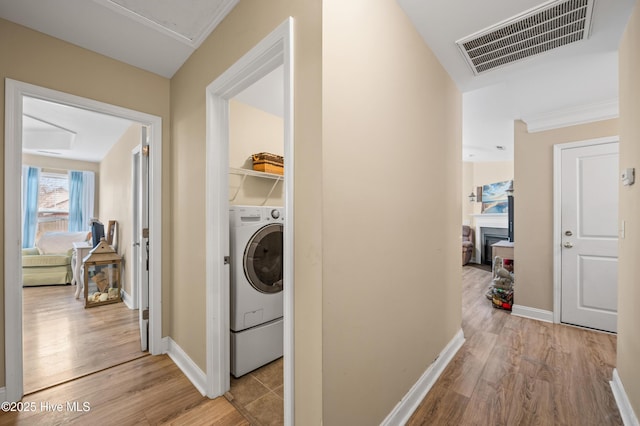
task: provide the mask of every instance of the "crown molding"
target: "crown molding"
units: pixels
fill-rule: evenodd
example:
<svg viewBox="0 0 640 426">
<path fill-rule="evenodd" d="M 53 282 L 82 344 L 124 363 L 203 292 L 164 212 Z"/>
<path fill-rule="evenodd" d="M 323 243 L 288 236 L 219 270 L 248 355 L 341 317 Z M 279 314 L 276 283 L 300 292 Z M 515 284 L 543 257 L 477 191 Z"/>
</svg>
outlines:
<svg viewBox="0 0 640 426">
<path fill-rule="evenodd" d="M 615 118 L 619 118 L 619 113 L 618 98 L 608 101 L 583 105 L 534 115 L 526 116 L 521 118 L 527 125 L 527 129 L 529 133 L 537 132 L 571 126 Z"/>
</svg>

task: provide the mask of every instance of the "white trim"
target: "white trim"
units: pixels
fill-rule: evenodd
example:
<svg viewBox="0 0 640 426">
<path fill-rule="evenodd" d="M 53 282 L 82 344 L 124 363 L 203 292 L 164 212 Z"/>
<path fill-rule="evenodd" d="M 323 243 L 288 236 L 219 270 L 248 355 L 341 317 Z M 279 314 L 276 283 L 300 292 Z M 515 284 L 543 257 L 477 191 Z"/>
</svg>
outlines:
<svg viewBox="0 0 640 426">
<path fill-rule="evenodd" d="M 626 393 L 623 386 L 622 382 L 616 369 L 614 367 L 610 385 L 624 424 L 626 426 L 639 426 L 640 424 Z"/>
<path fill-rule="evenodd" d="M 22 326 L 22 290 L 21 249 L 21 220 L 20 209 L 16 207 L 21 205 L 21 180 L 15 177 L 21 176 L 22 118 L 22 93 L 12 80 L 5 79 L 5 167 L 4 182 L 5 187 L 4 204 L 4 254 L 4 287 L 5 365 L 5 385 L 6 393 L 5 398 L 9 401 L 18 401 L 22 398 L 23 388 Z"/>
<path fill-rule="evenodd" d="M 230 377 L 229 342 L 229 266 L 224 264 L 223 257 L 229 255 L 228 188 L 228 155 L 229 99 L 279 66 L 283 64 L 284 92 L 284 161 L 287 165 L 284 177 L 285 196 L 284 251 L 284 262 L 283 279 L 285 283 L 283 292 L 284 302 L 284 415 L 286 425 L 293 425 L 293 384 L 294 347 L 293 336 L 294 301 L 293 260 L 293 148 L 293 19 L 289 18 L 260 42 L 206 88 L 206 208 L 205 218 L 206 228 L 206 340 L 207 378 L 206 395 L 212 398 L 224 394 L 229 388 Z"/>
<path fill-rule="evenodd" d="M 547 322 L 552 323 L 554 322 L 554 317 L 553 312 L 536 308 L 529 307 L 521 305 L 513 304 L 511 315 Z"/>
<path fill-rule="evenodd" d="M 4 402 L 8 401 L 6 397 L 6 388 L 4 387 L 0 387 L 0 401 Z"/>
<path fill-rule="evenodd" d="M 461 347 L 465 341 L 462 329 L 460 329 L 435 360 L 427 369 L 409 391 L 394 408 L 380 425 L 386 426 L 405 424 L 418 407 L 436 381 Z"/>
<path fill-rule="evenodd" d="M 558 144 L 554 145 L 553 150 L 554 159 L 553 170 L 554 175 L 553 190 L 553 291 L 554 297 L 552 314 L 554 323 L 561 323 L 561 281 L 562 273 L 561 250 L 562 239 L 561 218 L 561 191 L 562 185 L 561 174 L 562 170 L 561 163 L 562 150 L 604 144 L 608 143 L 619 142 L 619 136 L 610 136 L 601 138 Z"/>
<path fill-rule="evenodd" d="M 138 287 L 140 286 L 139 273 L 140 265 L 135 263 L 138 259 L 133 255 L 136 250 L 132 247 L 132 257 L 129 262 L 133 273 L 129 274 L 133 278 L 131 284 L 131 295 L 126 294 L 130 301 L 128 305 L 132 309 L 138 309 L 139 302 L 138 301 Z M 131 171 L 132 183 L 138 183 L 140 173 L 139 173 L 136 155 L 141 155 L 142 147 L 142 142 L 132 149 L 131 154 Z M 132 223 L 139 222 L 139 200 L 135 197 L 140 188 L 132 185 L 131 196 L 131 206 L 134 206 L 132 212 Z M 135 244 L 139 236 L 133 235 L 132 244 Z M 135 225 L 131 227 L 134 235 L 137 230 L 137 227 Z M 138 246 L 138 252 L 142 249 Z"/>
<path fill-rule="evenodd" d="M 134 307 L 134 303 L 135 299 L 130 296 L 123 288 L 122 293 L 122 300 L 125 305 L 131 310 L 137 309 L 138 308 Z"/>
<path fill-rule="evenodd" d="M 147 139 L 150 151 L 148 168 L 149 208 L 149 264 L 149 346 L 148 350 L 153 355 L 161 354 L 162 344 L 162 243 L 162 213 L 163 209 L 162 202 L 162 122 L 160 117 L 150 116 L 155 118 L 153 124 L 145 123 L 148 127 Z"/>
<path fill-rule="evenodd" d="M 554 145 L 553 156 L 554 166 L 553 197 L 553 249 L 552 253 L 553 257 L 553 323 L 560 323 L 561 317 L 561 278 L 562 274 L 561 249 L 561 183 L 561 156 L 563 145 Z"/>
<path fill-rule="evenodd" d="M 527 125 L 527 131 L 531 133 L 565 127 L 593 122 L 615 118 L 619 118 L 619 103 L 617 98 L 612 100 L 604 102 L 584 105 L 544 113 L 521 118 Z"/>
<path fill-rule="evenodd" d="M 163 345 L 164 351 L 173 361 L 202 395 L 205 396 L 206 392 L 205 392 L 207 381 L 206 375 L 178 344 L 169 337 L 165 337 L 163 340 Z"/>
<path fill-rule="evenodd" d="M 284 161 L 287 166 L 285 170 L 284 189 L 284 204 L 285 214 L 283 250 L 285 255 L 283 259 L 283 281 L 289 284 L 283 290 L 283 326 L 284 330 L 283 339 L 284 366 L 283 370 L 284 416 L 284 425 L 294 425 L 294 402 L 294 373 L 295 359 L 294 331 L 295 305 L 294 294 L 295 290 L 294 273 L 294 225 L 295 221 L 294 210 L 294 172 L 295 168 L 294 155 L 295 144 L 294 133 L 294 20 L 290 18 L 281 25 L 283 36 L 283 61 L 284 116 Z"/>
<path fill-rule="evenodd" d="M 4 224 L 5 230 L 4 282 L 5 304 L 5 381 L 7 398 L 12 401 L 18 401 L 23 395 L 22 332 L 21 243 L 21 221 L 19 210 L 14 207 L 20 205 L 21 191 L 20 180 L 16 176 L 21 176 L 22 136 L 22 97 L 28 96 L 123 118 L 148 126 L 150 143 L 152 151 L 150 158 L 150 187 L 154 189 L 150 194 L 150 206 L 152 213 L 150 219 L 150 234 L 154 236 L 150 243 L 150 307 L 150 345 L 149 352 L 155 355 L 161 353 L 162 328 L 162 256 L 162 121 L 160 117 L 18 81 L 6 78 L 5 83 L 5 194 L 4 202 L 5 214 Z"/>
<path fill-rule="evenodd" d="M 228 140 L 228 101 L 224 101 L 218 96 L 213 96 L 207 89 L 206 101 L 207 119 L 206 138 L 206 182 L 205 203 L 206 267 L 205 271 L 206 323 L 206 360 L 207 382 L 206 395 L 211 398 L 222 395 L 230 388 L 230 365 L 229 350 L 230 346 L 229 325 L 229 307 L 230 299 L 228 286 L 229 278 L 229 266 L 224 264 L 223 257 L 229 255 L 228 232 L 228 204 L 222 200 L 226 195 L 222 188 L 228 180 L 226 172 L 228 165 L 228 144 L 218 142 Z M 224 161 L 226 167 L 220 165 Z M 217 166 L 209 168 L 209 164 Z"/>
</svg>

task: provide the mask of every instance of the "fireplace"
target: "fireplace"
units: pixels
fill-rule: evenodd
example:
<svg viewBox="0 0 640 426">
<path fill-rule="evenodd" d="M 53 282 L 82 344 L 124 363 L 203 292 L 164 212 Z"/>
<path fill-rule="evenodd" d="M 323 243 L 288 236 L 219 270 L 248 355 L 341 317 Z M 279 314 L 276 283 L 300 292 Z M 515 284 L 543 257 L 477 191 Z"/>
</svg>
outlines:
<svg viewBox="0 0 640 426">
<path fill-rule="evenodd" d="M 480 241 L 482 253 L 481 254 L 481 263 L 486 264 L 492 264 L 492 245 L 500 241 L 508 240 L 508 228 L 480 227 L 480 233 L 481 237 Z"/>
<path fill-rule="evenodd" d="M 474 222 L 476 234 L 475 233 L 474 263 L 483 263 L 486 259 L 490 264 L 491 260 L 491 251 L 485 252 L 485 243 L 482 231 L 487 230 L 492 231 L 487 234 L 494 236 L 499 239 L 493 241 L 489 245 L 501 240 L 508 239 L 508 218 L 506 213 L 501 214 L 491 213 L 485 213 L 481 214 L 476 214 L 472 215 Z"/>
</svg>

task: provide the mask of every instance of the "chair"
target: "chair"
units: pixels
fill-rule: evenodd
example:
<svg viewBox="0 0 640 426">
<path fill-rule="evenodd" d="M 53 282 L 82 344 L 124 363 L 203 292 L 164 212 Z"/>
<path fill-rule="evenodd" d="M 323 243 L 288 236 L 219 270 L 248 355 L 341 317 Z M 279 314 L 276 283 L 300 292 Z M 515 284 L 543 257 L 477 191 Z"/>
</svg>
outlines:
<svg viewBox="0 0 640 426">
<path fill-rule="evenodd" d="M 475 242 L 475 231 L 471 227 L 467 225 L 462 225 L 462 265 L 465 265 L 469 263 L 473 255 Z"/>
</svg>

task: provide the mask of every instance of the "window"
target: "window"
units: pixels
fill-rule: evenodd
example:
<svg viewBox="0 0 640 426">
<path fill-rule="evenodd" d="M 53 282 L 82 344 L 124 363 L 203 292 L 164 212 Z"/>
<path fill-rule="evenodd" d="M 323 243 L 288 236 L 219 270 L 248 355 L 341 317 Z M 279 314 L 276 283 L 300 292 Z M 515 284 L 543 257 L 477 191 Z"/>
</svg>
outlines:
<svg viewBox="0 0 640 426">
<path fill-rule="evenodd" d="M 42 233 L 54 231 L 68 231 L 69 207 L 69 179 L 66 173 L 41 172 L 39 180 L 38 209 L 38 224 L 36 234 L 36 242 Z"/>
</svg>

